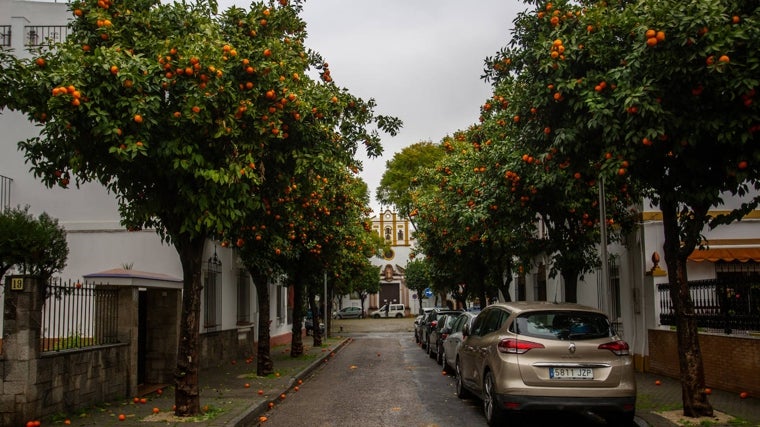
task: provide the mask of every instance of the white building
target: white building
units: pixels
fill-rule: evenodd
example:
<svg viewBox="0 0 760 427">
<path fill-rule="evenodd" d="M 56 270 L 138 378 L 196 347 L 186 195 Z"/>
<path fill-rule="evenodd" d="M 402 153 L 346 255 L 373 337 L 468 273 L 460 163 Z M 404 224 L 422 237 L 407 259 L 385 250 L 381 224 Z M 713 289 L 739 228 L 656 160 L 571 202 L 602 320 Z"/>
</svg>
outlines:
<svg viewBox="0 0 760 427">
<path fill-rule="evenodd" d="M 66 268 L 58 275 L 65 280 L 84 281 L 85 276 L 113 269 L 126 268 L 136 271 L 182 278 L 182 270 L 176 249 L 162 242 L 154 230 L 129 231 L 121 225 L 115 197 L 98 184 L 86 184 L 78 188 L 47 188 L 30 173 L 23 154 L 16 143 L 38 135 L 39 131 L 22 114 L 12 111 L 2 110 L 0 117 L 0 209 L 29 206 L 31 214 L 36 216 L 44 212 L 57 219 L 67 232 L 69 255 Z M 219 247 L 215 242 L 208 241 L 204 259 L 212 259 L 215 255 L 221 263 L 217 265 L 215 294 L 203 294 L 201 312 L 204 320 L 201 326 L 201 336 L 213 333 L 216 341 L 221 331 L 235 344 L 242 333 L 255 341 L 258 306 L 255 290 L 247 273 L 237 262 L 234 250 Z M 66 25 L 71 15 L 65 3 L 7 0 L 0 0 L 0 49 L 11 49 L 20 57 L 29 57 L 31 49 L 46 38 L 64 40 L 68 32 Z M 270 286 L 272 343 L 289 342 L 291 326 L 288 288 L 277 286 L 274 279 Z M 204 277 L 208 279 L 208 264 L 204 269 Z M 248 355 L 254 352 L 252 341 Z M 239 295 L 245 296 L 246 301 L 239 301 Z M 212 287 L 204 286 L 205 292 Z"/>
</svg>

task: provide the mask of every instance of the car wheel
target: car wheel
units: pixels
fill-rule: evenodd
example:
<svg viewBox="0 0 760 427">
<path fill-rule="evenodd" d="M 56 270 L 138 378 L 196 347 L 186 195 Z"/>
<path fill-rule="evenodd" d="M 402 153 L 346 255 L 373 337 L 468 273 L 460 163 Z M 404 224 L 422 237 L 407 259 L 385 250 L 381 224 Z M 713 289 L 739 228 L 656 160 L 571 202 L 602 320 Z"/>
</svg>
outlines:
<svg viewBox="0 0 760 427">
<path fill-rule="evenodd" d="M 489 426 L 495 426 L 500 425 L 505 422 L 505 413 L 499 406 L 494 387 L 494 378 L 492 372 L 488 371 L 485 376 L 483 386 L 483 407 L 486 420 Z"/>
<path fill-rule="evenodd" d="M 375 314 L 374 316 L 373 314 L 373 318 L 378 319 L 380 318 L 380 315 L 379 314 Z"/>
<path fill-rule="evenodd" d="M 442 365 L 443 363 L 443 352 L 442 345 L 440 344 L 438 344 L 436 354 L 436 360 L 437 364 Z"/>
<path fill-rule="evenodd" d="M 418 333 L 415 331 L 414 335 L 415 341 L 415 343 L 420 343 L 420 341 Z"/>
<path fill-rule="evenodd" d="M 426 345 L 426 349 L 427 353 L 430 358 L 434 358 L 435 357 L 432 350 L 432 345 L 428 339 L 428 341 Z"/>
<path fill-rule="evenodd" d="M 456 394 L 459 399 L 464 399 L 470 396 L 469 391 L 465 387 L 463 383 L 463 379 L 460 359 L 459 361 L 458 357 L 455 363 L 456 383 Z"/>
<path fill-rule="evenodd" d="M 404 316 L 400 313 L 397 313 L 395 317 L 397 318 L 401 318 Z"/>
<path fill-rule="evenodd" d="M 447 357 L 445 347 L 441 350 L 442 355 L 441 356 L 443 371 L 443 372 L 447 374 L 450 373 L 451 369 L 447 362 Z"/>
</svg>

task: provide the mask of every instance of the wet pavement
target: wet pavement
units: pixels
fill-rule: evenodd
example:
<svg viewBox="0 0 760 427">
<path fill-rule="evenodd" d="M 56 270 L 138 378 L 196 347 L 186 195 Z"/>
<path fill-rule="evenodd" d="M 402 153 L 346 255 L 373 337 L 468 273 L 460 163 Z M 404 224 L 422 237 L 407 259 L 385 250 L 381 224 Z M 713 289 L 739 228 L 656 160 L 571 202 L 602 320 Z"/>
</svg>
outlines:
<svg viewBox="0 0 760 427">
<path fill-rule="evenodd" d="M 329 363 L 334 355 L 351 342 L 351 333 L 408 332 L 412 340 L 412 318 L 399 319 L 334 320 L 332 337 L 321 347 L 314 347 L 310 336 L 304 337 L 305 351 L 301 357 L 291 358 L 289 346 L 272 347 L 275 374 L 264 377 L 255 376 L 255 360 L 223 360 L 215 367 L 203 370 L 200 375 L 201 403 L 205 413 L 191 419 L 178 419 L 173 416 L 174 395 L 172 387 L 152 391 L 146 395 L 101 405 L 69 414 L 61 414 L 43 419 L 41 425 L 104 426 L 140 427 L 167 426 L 250 426 L 265 422 L 268 410 L 293 393 L 298 393 L 300 383 L 323 364 Z M 760 427 L 760 399 L 754 396 L 743 399 L 736 393 L 713 389 L 709 399 L 715 410 L 729 415 L 733 418 L 728 423 L 720 423 L 706 418 L 692 419 L 681 417 L 685 422 L 676 423 L 665 418 L 659 413 L 681 409 L 681 387 L 677 380 L 648 373 L 637 373 L 638 391 L 636 421 L 638 426 L 669 427 L 680 425 L 703 426 L 747 426 Z"/>
</svg>

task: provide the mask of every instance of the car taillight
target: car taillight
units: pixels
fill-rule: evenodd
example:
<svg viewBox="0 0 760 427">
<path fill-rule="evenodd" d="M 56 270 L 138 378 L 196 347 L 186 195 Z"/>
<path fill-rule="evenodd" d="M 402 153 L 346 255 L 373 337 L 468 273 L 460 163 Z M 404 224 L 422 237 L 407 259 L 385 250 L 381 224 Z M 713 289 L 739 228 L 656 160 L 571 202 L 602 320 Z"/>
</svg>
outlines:
<svg viewBox="0 0 760 427">
<path fill-rule="evenodd" d="M 447 338 L 448 334 L 446 333 L 442 333 L 441 335 L 441 339 L 444 340 Z"/>
<path fill-rule="evenodd" d="M 529 341 L 521 340 L 512 338 L 501 340 L 498 345 L 498 350 L 503 353 L 518 354 L 522 354 L 532 349 L 541 348 L 545 348 L 543 344 Z"/>
<path fill-rule="evenodd" d="M 431 321 L 430 326 L 434 328 L 437 326 L 437 321 L 433 320 L 435 321 Z"/>
<path fill-rule="evenodd" d="M 612 351 L 615 355 L 622 356 L 630 355 L 629 346 L 626 342 L 622 340 L 611 342 L 599 345 L 598 349 L 604 349 Z"/>
</svg>

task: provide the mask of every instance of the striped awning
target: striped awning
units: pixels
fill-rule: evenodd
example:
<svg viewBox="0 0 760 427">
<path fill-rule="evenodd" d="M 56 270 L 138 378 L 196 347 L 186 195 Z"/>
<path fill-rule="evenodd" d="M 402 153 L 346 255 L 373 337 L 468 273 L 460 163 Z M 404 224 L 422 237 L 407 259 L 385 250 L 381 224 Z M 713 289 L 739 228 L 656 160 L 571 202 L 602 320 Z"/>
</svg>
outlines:
<svg viewBox="0 0 760 427">
<path fill-rule="evenodd" d="M 711 262 L 724 261 L 730 262 L 735 261 L 743 262 L 752 261 L 760 262 L 760 248 L 712 248 L 702 250 L 696 249 L 688 258 L 688 260 L 699 262 L 707 261 Z"/>
</svg>

